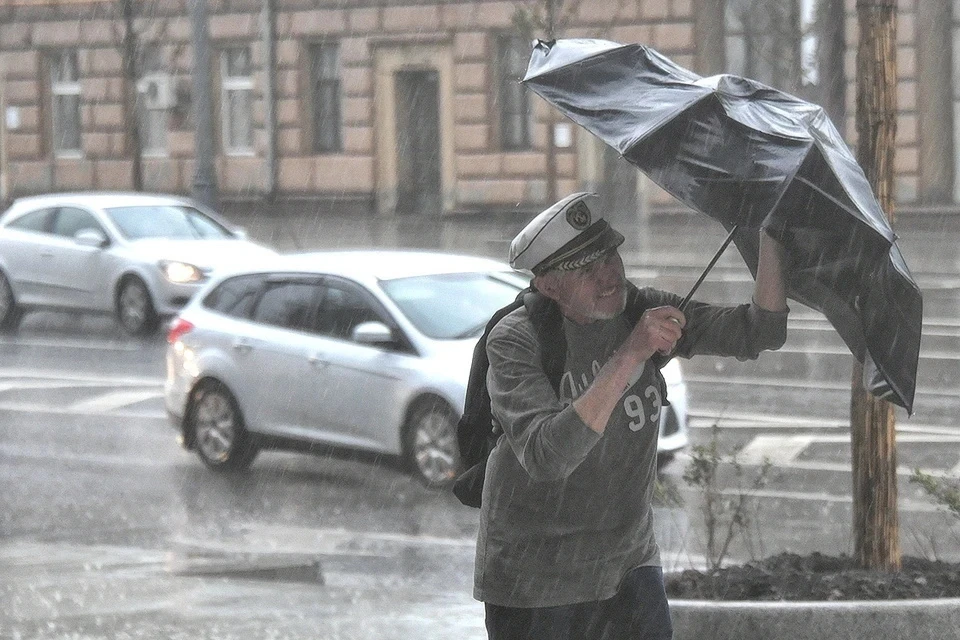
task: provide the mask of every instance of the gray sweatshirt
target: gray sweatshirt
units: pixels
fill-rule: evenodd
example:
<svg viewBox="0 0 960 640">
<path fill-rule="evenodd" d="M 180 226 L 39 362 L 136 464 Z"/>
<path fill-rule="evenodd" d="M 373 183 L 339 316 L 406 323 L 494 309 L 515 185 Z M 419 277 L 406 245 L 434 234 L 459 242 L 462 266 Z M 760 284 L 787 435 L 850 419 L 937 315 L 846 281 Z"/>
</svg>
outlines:
<svg viewBox="0 0 960 640">
<path fill-rule="evenodd" d="M 664 391 L 650 361 L 637 369 L 601 436 L 587 427 L 571 404 L 591 384 L 596 373 L 632 330 L 624 316 L 583 325 L 564 319 L 567 353 L 558 397 L 542 369 L 539 342 L 526 310 L 522 307 L 505 317 L 491 332 L 486 343 L 490 364 L 487 379 L 494 417 L 505 430 L 487 462 L 476 557 L 474 597 L 483 602 L 511 607 L 546 607 L 606 599 L 614 595 L 624 574 L 635 567 L 661 564 L 653 529 L 652 495 L 656 476 L 656 449 Z M 761 350 L 778 348 L 784 343 L 787 312 L 768 312 L 753 304 L 721 308 L 692 301 L 688 308 L 684 337 L 677 345 L 676 354 L 685 357 L 701 353 L 756 358 Z M 681 299 L 673 294 L 645 288 L 651 306 L 678 305 Z"/>
</svg>

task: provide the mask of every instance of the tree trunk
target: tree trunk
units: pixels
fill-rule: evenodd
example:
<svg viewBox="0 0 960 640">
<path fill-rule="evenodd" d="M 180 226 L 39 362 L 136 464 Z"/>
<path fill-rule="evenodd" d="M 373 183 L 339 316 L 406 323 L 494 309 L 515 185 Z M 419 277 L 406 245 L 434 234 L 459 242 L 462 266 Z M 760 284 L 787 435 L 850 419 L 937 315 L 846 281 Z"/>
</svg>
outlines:
<svg viewBox="0 0 960 640">
<path fill-rule="evenodd" d="M 892 405 L 867 393 L 863 385 L 863 366 L 857 362 L 854 367 L 851 398 L 851 433 L 853 500 L 853 523 L 856 557 L 863 568 L 897 571 L 901 565 L 897 495 L 895 420 Z M 893 221 L 893 184 L 896 126 L 896 0 L 856 0 L 860 35 L 857 56 L 857 77 L 856 114 L 858 138 L 857 155 L 882 208 Z"/>
<path fill-rule="evenodd" d="M 132 165 L 131 182 L 134 191 L 143 191 L 142 144 L 140 132 L 140 125 L 137 109 L 138 89 L 137 85 L 139 76 L 138 71 L 137 58 L 138 48 L 137 35 L 134 28 L 133 0 L 122 0 L 122 10 L 124 23 L 123 42 L 123 56 L 124 92 L 126 107 L 128 135 Z"/>
</svg>

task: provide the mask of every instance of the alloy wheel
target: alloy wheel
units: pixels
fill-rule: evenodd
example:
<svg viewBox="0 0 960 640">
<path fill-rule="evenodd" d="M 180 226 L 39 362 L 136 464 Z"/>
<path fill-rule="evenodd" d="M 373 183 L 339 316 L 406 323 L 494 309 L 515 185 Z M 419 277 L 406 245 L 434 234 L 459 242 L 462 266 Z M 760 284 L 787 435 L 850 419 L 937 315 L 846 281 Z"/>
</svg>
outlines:
<svg viewBox="0 0 960 640">
<path fill-rule="evenodd" d="M 125 330 L 134 335 L 139 335 L 147 332 L 153 328 L 156 323 L 156 317 L 150 297 L 145 285 L 140 280 L 131 279 L 123 286 L 118 299 L 118 319 Z"/>
<path fill-rule="evenodd" d="M 453 481 L 459 471 L 460 461 L 458 446 L 456 438 L 456 426 L 451 412 L 441 405 L 433 405 L 419 412 L 415 418 L 412 427 L 411 457 L 416 471 L 428 485 L 435 486 L 446 485 Z"/>
<path fill-rule="evenodd" d="M 236 444 L 238 430 L 237 425 L 237 417 L 229 400 L 220 391 L 210 390 L 201 393 L 197 400 L 194 417 L 195 434 L 198 451 L 205 460 L 215 464 L 221 464 L 227 461 Z"/>
</svg>

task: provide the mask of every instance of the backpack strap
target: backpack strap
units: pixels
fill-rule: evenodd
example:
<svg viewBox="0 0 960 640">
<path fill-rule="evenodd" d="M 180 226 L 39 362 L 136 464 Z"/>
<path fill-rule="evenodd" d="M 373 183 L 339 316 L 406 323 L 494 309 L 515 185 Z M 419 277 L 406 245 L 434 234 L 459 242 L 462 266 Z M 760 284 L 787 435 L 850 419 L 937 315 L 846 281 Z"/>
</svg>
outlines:
<svg viewBox="0 0 960 640">
<path fill-rule="evenodd" d="M 562 314 L 556 302 L 548 298 L 534 289 L 523 295 L 523 301 L 535 330 L 540 347 L 541 355 L 541 365 L 555 392 L 558 393 L 565 363 L 567 345 L 563 328 Z"/>
<path fill-rule="evenodd" d="M 464 413 L 458 424 L 458 442 L 462 459 L 469 461 L 476 461 L 484 459 L 488 451 L 488 440 L 490 436 L 490 430 L 485 429 L 480 432 L 471 428 L 477 422 L 479 414 L 490 406 L 490 399 L 486 384 L 486 376 L 489 364 L 486 346 L 489 333 L 500 320 L 513 311 L 523 306 L 523 295 L 530 290 L 525 288 L 514 301 L 494 313 L 485 328 L 473 351 L 472 363 L 466 389 Z"/>
</svg>

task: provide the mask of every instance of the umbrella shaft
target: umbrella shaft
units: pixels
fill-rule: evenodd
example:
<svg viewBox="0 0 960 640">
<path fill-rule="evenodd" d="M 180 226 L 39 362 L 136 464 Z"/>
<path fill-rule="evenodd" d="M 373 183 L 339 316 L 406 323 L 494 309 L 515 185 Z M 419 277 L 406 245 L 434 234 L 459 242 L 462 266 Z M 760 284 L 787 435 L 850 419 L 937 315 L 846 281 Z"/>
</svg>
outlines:
<svg viewBox="0 0 960 640">
<path fill-rule="evenodd" d="M 735 233 L 739 225 L 734 225 L 728 235 L 698 279 L 681 303 L 679 309 L 683 312 L 696 291 L 702 283 L 707 275 L 714 266 L 733 239 Z"/>
</svg>

